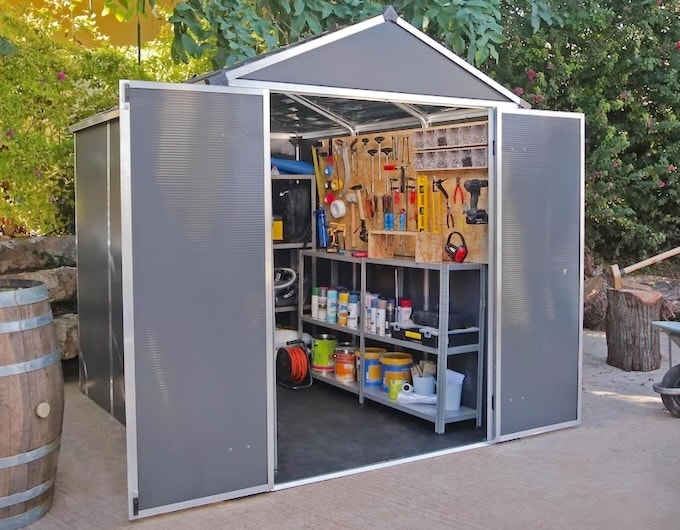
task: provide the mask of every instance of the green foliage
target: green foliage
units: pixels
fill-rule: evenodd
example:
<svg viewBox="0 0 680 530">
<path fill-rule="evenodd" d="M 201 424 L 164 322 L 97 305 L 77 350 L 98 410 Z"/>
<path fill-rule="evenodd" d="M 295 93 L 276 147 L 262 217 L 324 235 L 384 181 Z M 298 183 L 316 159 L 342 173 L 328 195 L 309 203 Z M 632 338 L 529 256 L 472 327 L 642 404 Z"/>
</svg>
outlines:
<svg viewBox="0 0 680 530">
<path fill-rule="evenodd" d="M 586 242 L 597 256 L 609 260 L 631 262 L 680 244 L 680 123 L 678 119 L 680 96 L 678 85 L 680 70 L 680 3 L 652 0 L 571 0 L 560 4 L 558 13 L 562 18 L 562 26 L 545 26 L 537 33 L 525 15 L 529 11 L 516 2 L 504 24 L 508 40 L 501 52 L 498 64 L 487 66 L 490 75 L 507 85 L 537 108 L 585 112 L 586 118 Z"/>
<path fill-rule="evenodd" d="M 210 56 L 214 70 L 271 50 L 379 14 L 386 6 L 384 2 L 353 0 L 274 0 L 267 2 L 227 0 L 184 0 L 178 4 L 169 20 L 174 26 L 173 57 L 179 61 L 186 61 L 191 57 Z M 489 58 L 498 59 L 498 45 L 503 42 L 501 0 L 396 0 L 391 3 L 403 17 L 460 55 L 466 55 L 469 62 L 483 65 Z M 553 13 L 547 0 L 529 1 L 534 28 L 552 20 Z"/>
<path fill-rule="evenodd" d="M 138 78 L 144 74 L 120 51 L 105 45 L 95 50 L 86 50 L 71 42 L 55 39 L 55 34 L 63 34 L 63 27 L 54 20 L 47 11 L 17 12 L 0 0 L 0 23 L 4 38 L 13 44 L 16 51 L 11 55 L 0 56 L 0 146 L 0 223 L 5 234 L 21 233 L 38 234 L 73 231 L 74 207 L 73 182 L 73 139 L 67 127 L 92 114 L 117 104 L 118 78 Z"/>
</svg>

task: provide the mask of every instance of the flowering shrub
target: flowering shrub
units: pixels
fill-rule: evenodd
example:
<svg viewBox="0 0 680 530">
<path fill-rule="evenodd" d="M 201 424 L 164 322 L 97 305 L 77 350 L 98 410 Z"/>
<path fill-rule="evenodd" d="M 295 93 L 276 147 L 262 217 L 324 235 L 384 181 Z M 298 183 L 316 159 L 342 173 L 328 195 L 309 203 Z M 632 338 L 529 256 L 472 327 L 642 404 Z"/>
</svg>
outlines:
<svg viewBox="0 0 680 530">
<path fill-rule="evenodd" d="M 545 27 L 535 34 L 520 11 L 504 22 L 508 41 L 501 51 L 498 65 L 489 65 L 489 73 L 537 108 L 584 112 L 586 118 L 586 244 L 601 258 L 630 263 L 680 244 L 680 89 L 680 3 L 660 0 L 586 0 L 573 7 L 568 3 L 558 9 L 564 25 Z"/>
</svg>

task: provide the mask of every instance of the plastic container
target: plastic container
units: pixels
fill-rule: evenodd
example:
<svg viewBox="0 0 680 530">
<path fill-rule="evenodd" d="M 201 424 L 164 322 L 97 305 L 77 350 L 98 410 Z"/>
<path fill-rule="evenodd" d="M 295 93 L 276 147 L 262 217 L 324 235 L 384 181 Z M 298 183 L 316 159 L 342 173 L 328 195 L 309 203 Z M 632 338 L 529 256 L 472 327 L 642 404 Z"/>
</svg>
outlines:
<svg viewBox="0 0 680 530">
<path fill-rule="evenodd" d="M 405 382 L 412 383 L 410 369 L 412 365 L 412 355 L 401 352 L 389 352 L 383 354 L 380 359 L 382 367 L 382 391 L 388 392 L 392 380 L 399 380 L 403 383 Z"/>
<path fill-rule="evenodd" d="M 328 290 L 327 287 L 320 287 L 319 289 L 318 306 L 317 319 L 325 321 L 327 317 L 327 294 Z"/>
<path fill-rule="evenodd" d="M 348 326 L 349 304 L 349 292 L 345 291 L 338 292 L 338 302 L 337 317 L 338 325 L 344 326 Z"/>
<path fill-rule="evenodd" d="M 348 308 L 347 327 L 353 329 L 357 329 L 359 320 L 359 293 L 353 293 L 355 292 L 349 294 Z"/>
<path fill-rule="evenodd" d="M 329 288 L 327 292 L 327 306 L 326 321 L 329 323 L 337 323 L 338 309 L 338 291 L 335 289 L 331 289 Z"/>
<path fill-rule="evenodd" d="M 318 320 L 319 298 L 319 287 L 313 287 L 311 291 L 311 317 Z"/>
</svg>

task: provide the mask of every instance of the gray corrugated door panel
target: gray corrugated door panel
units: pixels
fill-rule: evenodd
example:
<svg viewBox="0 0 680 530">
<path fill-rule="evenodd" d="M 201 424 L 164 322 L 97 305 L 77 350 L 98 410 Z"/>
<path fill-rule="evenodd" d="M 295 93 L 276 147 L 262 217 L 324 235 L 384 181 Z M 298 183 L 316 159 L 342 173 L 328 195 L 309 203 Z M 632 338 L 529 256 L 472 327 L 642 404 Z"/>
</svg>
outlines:
<svg viewBox="0 0 680 530">
<path fill-rule="evenodd" d="M 581 353 L 583 222 L 583 115 L 532 111 L 511 111 L 498 113 L 499 129 L 497 155 L 499 159 L 497 232 L 499 249 L 497 257 L 498 283 L 497 320 L 497 359 L 500 372 L 500 396 L 496 401 L 500 418 L 500 437 L 510 438 L 576 423 L 580 418 L 580 373 Z"/>
<path fill-rule="evenodd" d="M 271 282 L 271 201 L 268 183 L 268 108 L 262 91 L 134 82 L 122 90 L 121 125 L 122 249 L 127 438 L 131 517 L 142 517 L 272 489 L 273 474 L 271 433 L 273 429 L 271 363 L 273 304 L 268 289 Z"/>
<path fill-rule="evenodd" d="M 80 354 L 80 389 L 91 399 L 109 413 L 113 413 L 111 399 L 111 368 L 108 265 L 108 179 L 110 159 L 109 144 L 111 122 L 104 122 L 75 133 L 76 209 L 76 223 L 78 282 L 78 303 Z"/>
</svg>

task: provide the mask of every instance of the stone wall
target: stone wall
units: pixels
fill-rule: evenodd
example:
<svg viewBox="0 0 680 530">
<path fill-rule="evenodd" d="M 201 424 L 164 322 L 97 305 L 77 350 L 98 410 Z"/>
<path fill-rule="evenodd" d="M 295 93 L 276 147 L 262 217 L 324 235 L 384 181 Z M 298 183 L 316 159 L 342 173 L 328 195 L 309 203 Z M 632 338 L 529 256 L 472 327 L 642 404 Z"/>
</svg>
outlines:
<svg viewBox="0 0 680 530">
<path fill-rule="evenodd" d="M 54 317 L 57 339 L 63 359 L 70 359 L 78 356 L 79 352 L 77 306 L 76 236 L 53 236 L 28 238 L 0 239 L 0 279 L 30 279 L 40 281 L 46 284 Z"/>
</svg>

